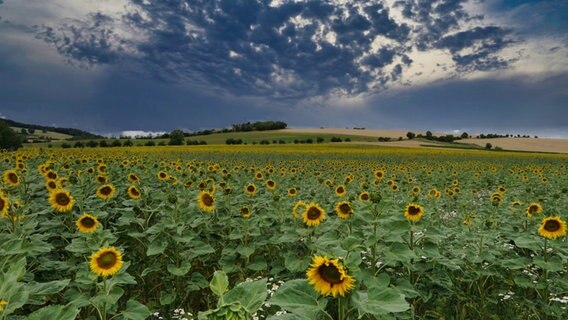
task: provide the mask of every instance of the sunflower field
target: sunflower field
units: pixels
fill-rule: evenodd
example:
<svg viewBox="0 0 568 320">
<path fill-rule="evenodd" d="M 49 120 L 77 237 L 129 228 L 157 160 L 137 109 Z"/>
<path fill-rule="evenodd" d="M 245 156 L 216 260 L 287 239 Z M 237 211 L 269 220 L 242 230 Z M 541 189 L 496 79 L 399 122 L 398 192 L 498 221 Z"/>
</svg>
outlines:
<svg viewBox="0 0 568 320">
<path fill-rule="evenodd" d="M 0 154 L 0 319 L 328 319 L 568 319 L 568 245 L 566 233 L 568 216 L 568 155 L 422 149 L 374 148 L 366 145 L 317 145 L 138 147 L 82 150 L 28 149 Z"/>
</svg>

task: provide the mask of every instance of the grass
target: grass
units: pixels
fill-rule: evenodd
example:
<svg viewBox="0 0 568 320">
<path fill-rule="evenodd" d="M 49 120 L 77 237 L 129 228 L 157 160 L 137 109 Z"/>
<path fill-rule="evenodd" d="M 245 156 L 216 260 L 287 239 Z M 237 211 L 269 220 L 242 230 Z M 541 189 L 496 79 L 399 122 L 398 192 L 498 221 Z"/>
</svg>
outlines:
<svg viewBox="0 0 568 320">
<path fill-rule="evenodd" d="M 36 129 L 34 134 L 28 134 L 28 139 L 34 139 L 34 138 L 38 139 L 41 137 L 47 137 L 56 140 L 63 140 L 72 138 L 72 136 L 70 135 L 60 133 L 51 131 L 48 131 L 44 132 L 41 130 Z M 22 129 L 23 128 L 17 127 L 11 127 L 15 132 L 20 133 Z M 28 130 L 29 133 L 29 129 L 25 129 Z"/>
</svg>

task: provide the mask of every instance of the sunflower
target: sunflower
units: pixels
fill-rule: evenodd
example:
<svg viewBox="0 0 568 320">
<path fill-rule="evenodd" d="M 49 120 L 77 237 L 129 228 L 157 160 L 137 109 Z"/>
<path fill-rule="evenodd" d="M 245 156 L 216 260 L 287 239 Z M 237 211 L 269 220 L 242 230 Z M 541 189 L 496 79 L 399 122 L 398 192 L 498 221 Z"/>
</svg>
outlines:
<svg viewBox="0 0 568 320">
<path fill-rule="evenodd" d="M 346 219 L 350 217 L 353 213 L 353 209 L 349 201 L 341 201 L 336 205 L 335 210 L 338 216 L 342 219 Z"/>
<path fill-rule="evenodd" d="M 104 184 L 108 182 L 108 178 L 106 176 L 102 175 L 98 175 L 96 178 L 96 182 L 100 184 Z"/>
<path fill-rule="evenodd" d="M 495 192 L 491 194 L 490 198 L 491 202 L 495 205 L 500 203 L 503 199 L 503 195 L 502 194 L 498 192 Z"/>
<path fill-rule="evenodd" d="M 165 181 L 169 179 L 169 177 L 167 173 L 163 171 L 159 171 L 157 174 L 158 179 L 162 181 Z"/>
<path fill-rule="evenodd" d="M 93 216 L 86 213 L 85 213 L 76 221 L 76 225 L 80 232 L 85 233 L 91 233 L 95 231 L 98 227 L 99 226 L 99 222 L 96 217 Z"/>
<path fill-rule="evenodd" d="M 255 177 L 257 180 L 261 180 L 263 179 L 263 175 L 262 172 L 257 172 L 255 176 Z"/>
<path fill-rule="evenodd" d="M 47 180 L 45 184 L 45 186 L 48 191 L 52 191 L 57 189 L 60 188 L 60 187 L 57 182 L 58 181 L 52 180 Z"/>
<path fill-rule="evenodd" d="M 311 226 L 316 226 L 320 224 L 326 217 L 325 211 L 317 204 L 313 202 L 306 206 L 306 207 L 303 214 L 303 220 L 306 225 Z"/>
<path fill-rule="evenodd" d="M 344 186 L 342 185 L 340 185 L 336 187 L 335 192 L 336 196 L 344 196 L 346 194 L 346 190 Z"/>
<path fill-rule="evenodd" d="M 248 195 L 253 196 L 256 192 L 257 189 L 255 184 L 251 183 L 245 187 L 245 191 Z"/>
<path fill-rule="evenodd" d="M 417 196 L 415 195 L 419 195 L 421 191 L 420 187 L 416 186 L 412 188 L 411 193 L 411 194 Z"/>
<path fill-rule="evenodd" d="M 534 203 L 530 203 L 528 207 L 525 210 L 525 212 L 528 217 L 532 217 L 533 214 L 537 213 L 541 213 L 543 210 L 542 206 L 538 203 L 532 202 Z"/>
<path fill-rule="evenodd" d="M 140 199 L 141 195 L 141 191 L 140 190 L 137 186 L 133 185 L 132 185 L 128 187 L 127 191 L 128 195 L 130 198 L 135 200 Z"/>
<path fill-rule="evenodd" d="M 436 199 L 440 197 L 440 192 L 435 188 L 431 189 L 430 189 L 428 193 L 428 196 L 432 198 L 436 198 Z"/>
<path fill-rule="evenodd" d="M 266 185 L 266 187 L 270 190 L 275 190 L 276 186 L 276 182 L 272 180 L 267 180 Z"/>
<path fill-rule="evenodd" d="M 385 172 L 381 170 L 377 170 L 373 172 L 373 173 L 375 177 L 375 178 L 380 180 L 384 178 L 385 174 Z"/>
<path fill-rule="evenodd" d="M 297 195 L 297 189 L 295 188 L 289 188 L 288 191 L 288 195 L 291 197 L 293 197 Z"/>
<path fill-rule="evenodd" d="M 10 203 L 9 202 L 9 198 L 1 192 L 0 193 L 0 217 L 3 217 L 7 215 Z"/>
<path fill-rule="evenodd" d="M 514 207 L 520 206 L 522 203 L 520 201 L 516 200 L 514 201 L 510 204 Z"/>
<path fill-rule="evenodd" d="M 354 277 L 348 275 L 339 259 L 330 259 L 326 256 L 314 256 L 312 262 L 306 273 L 308 279 L 308 283 L 314 286 L 314 289 L 321 294 L 334 297 L 338 296 L 343 296 L 354 288 L 355 281 Z"/>
<path fill-rule="evenodd" d="M 103 200 L 107 200 L 113 197 L 115 193 L 116 190 L 112 184 L 106 184 L 99 187 L 96 192 L 97 197 L 98 197 Z"/>
<path fill-rule="evenodd" d="M 103 247 L 98 250 L 91 255 L 90 260 L 90 270 L 94 273 L 99 276 L 106 277 L 111 276 L 117 273 L 121 268 L 123 264 L 122 256 L 121 252 L 114 247 Z"/>
<path fill-rule="evenodd" d="M 128 173 L 128 181 L 132 183 L 138 183 L 140 182 L 140 178 L 135 174 L 134 173 L 130 173 L 129 175 Z"/>
<path fill-rule="evenodd" d="M 404 215 L 407 220 L 413 222 L 415 222 L 421 219 L 424 214 L 424 210 L 425 211 L 423 207 L 417 204 L 413 203 L 409 203 L 405 209 L 404 211 Z"/>
<path fill-rule="evenodd" d="M 362 201 L 366 201 L 370 200 L 370 196 L 369 192 L 365 191 L 361 192 L 358 196 L 358 199 Z"/>
<path fill-rule="evenodd" d="M 45 174 L 45 178 L 51 180 L 56 180 L 58 176 L 57 173 L 52 170 L 48 170 Z"/>
<path fill-rule="evenodd" d="M 211 212 L 215 210 L 215 201 L 212 193 L 207 192 L 205 191 L 201 191 L 198 196 L 198 199 L 197 199 L 200 209 L 206 212 Z"/>
<path fill-rule="evenodd" d="M 308 205 L 303 201 L 298 201 L 294 206 L 292 210 L 292 216 L 293 214 L 294 218 L 298 218 L 300 214 L 301 210 L 306 209 L 304 208 Z"/>
<path fill-rule="evenodd" d="M 252 214 L 252 210 L 247 206 L 243 206 L 240 211 L 242 217 L 246 219 L 250 218 Z"/>
<path fill-rule="evenodd" d="M 0 299 L 0 311 L 1 313 L 4 309 L 4 306 L 8 304 L 8 302 L 6 300 Z"/>
<path fill-rule="evenodd" d="M 20 183 L 20 179 L 16 171 L 14 170 L 6 170 L 3 175 L 3 180 L 7 185 L 14 186 L 18 186 Z"/>
<path fill-rule="evenodd" d="M 56 189 L 50 193 L 49 200 L 50 205 L 55 211 L 62 212 L 68 212 L 73 208 L 75 201 L 70 192 L 65 189 Z"/>
<path fill-rule="evenodd" d="M 543 237 L 550 239 L 553 239 L 565 236 L 566 234 L 567 225 L 565 221 L 563 221 L 558 215 L 553 217 L 549 217 L 543 218 L 542 223 L 538 230 L 539 234 Z"/>
</svg>

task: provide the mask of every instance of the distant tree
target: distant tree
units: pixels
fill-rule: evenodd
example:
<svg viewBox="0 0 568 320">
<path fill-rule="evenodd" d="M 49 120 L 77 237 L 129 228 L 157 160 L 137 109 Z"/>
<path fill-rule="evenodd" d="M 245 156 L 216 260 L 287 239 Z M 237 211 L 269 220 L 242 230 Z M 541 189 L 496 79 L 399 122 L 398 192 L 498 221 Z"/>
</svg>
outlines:
<svg viewBox="0 0 568 320">
<path fill-rule="evenodd" d="M 114 147 L 118 147 L 122 146 L 122 143 L 117 139 L 116 139 L 112 141 L 111 146 Z"/>
<path fill-rule="evenodd" d="M 27 129 L 23 128 L 21 128 L 20 132 L 22 133 L 20 134 L 27 135 L 28 133 Z"/>
<path fill-rule="evenodd" d="M 416 136 L 416 134 L 412 132 L 407 132 L 407 134 L 406 135 L 409 140 L 411 140 L 415 138 Z"/>
<path fill-rule="evenodd" d="M 99 142 L 99 146 L 102 147 L 107 147 L 109 146 L 106 140 L 102 140 Z"/>
<path fill-rule="evenodd" d="M 28 130 L 29 134 L 35 134 L 36 130 L 33 128 L 29 128 Z"/>
<path fill-rule="evenodd" d="M 73 146 L 75 148 L 83 148 L 85 147 L 84 143 L 80 141 L 76 141 Z"/>
<path fill-rule="evenodd" d="M 486 143 L 485 148 L 486 149 L 488 150 L 492 148 L 493 147 L 491 143 Z"/>
<path fill-rule="evenodd" d="M 158 144 L 158 146 L 165 146 L 166 145 L 165 141 L 160 141 Z"/>
<path fill-rule="evenodd" d="M 463 132 L 461 135 L 462 140 L 463 139 L 465 139 L 469 138 L 469 136 L 467 132 Z"/>
<path fill-rule="evenodd" d="M 129 139 L 126 140 L 121 144 L 126 147 L 130 147 L 134 145 L 132 141 Z"/>
<path fill-rule="evenodd" d="M 344 141 L 347 142 L 351 142 L 351 139 L 348 137 L 347 139 L 346 137 Z"/>
<path fill-rule="evenodd" d="M 323 143 L 324 142 L 324 138 L 320 137 L 317 137 L 316 139 L 317 143 Z"/>
<path fill-rule="evenodd" d="M 145 141 L 144 146 L 154 146 L 157 144 L 152 140 L 150 140 L 146 142 Z"/>
<path fill-rule="evenodd" d="M 433 139 L 433 135 L 431 131 L 427 131 L 426 134 L 426 139 L 431 140 Z"/>
<path fill-rule="evenodd" d="M 313 143 L 313 139 L 309 138 L 307 139 L 306 140 L 307 145 L 308 144 L 312 144 Z"/>
<path fill-rule="evenodd" d="M 93 140 L 89 140 L 86 144 L 87 147 L 93 148 L 98 146 L 98 142 Z"/>
<path fill-rule="evenodd" d="M 71 145 L 67 143 L 63 143 L 62 142 L 61 147 L 65 149 L 67 148 L 71 148 Z"/>
<path fill-rule="evenodd" d="M 47 134 L 47 130 L 43 129 L 42 132 L 43 133 L 45 134 L 46 132 Z"/>
<path fill-rule="evenodd" d="M 169 137 L 170 139 L 168 144 L 171 145 L 183 145 L 185 136 L 183 131 L 178 129 L 177 129 L 170 132 Z"/>
<path fill-rule="evenodd" d="M 403 139 L 403 137 L 399 137 L 398 140 L 398 141 L 402 141 Z"/>
<path fill-rule="evenodd" d="M 19 135 L 15 132 L 4 122 L 0 120 L 0 149 L 16 150 L 22 146 L 22 141 Z"/>
</svg>

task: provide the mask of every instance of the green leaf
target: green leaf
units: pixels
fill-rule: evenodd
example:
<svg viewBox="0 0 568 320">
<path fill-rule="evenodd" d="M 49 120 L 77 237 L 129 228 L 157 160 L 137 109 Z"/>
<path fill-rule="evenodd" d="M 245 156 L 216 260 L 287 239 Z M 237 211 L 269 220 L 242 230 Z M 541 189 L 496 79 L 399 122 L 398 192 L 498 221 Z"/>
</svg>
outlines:
<svg viewBox="0 0 568 320">
<path fill-rule="evenodd" d="M 7 278 L 12 279 L 16 281 L 20 280 L 25 274 L 26 272 L 26 259 L 25 257 L 12 264 L 11 264 L 7 274 L 6 275 Z"/>
<path fill-rule="evenodd" d="M 34 312 L 27 317 L 28 320 L 43 320 L 47 319 L 68 320 L 74 320 L 77 316 L 79 314 L 80 310 L 71 304 L 66 306 L 58 305 L 52 305 L 44 307 Z"/>
<path fill-rule="evenodd" d="M 261 307 L 267 296 L 267 280 L 265 279 L 255 281 L 247 282 L 243 282 L 239 284 L 229 291 L 225 296 L 225 302 L 227 303 L 240 302 L 244 309 L 250 314 L 254 313 Z"/>
<path fill-rule="evenodd" d="M 170 292 L 161 291 L 160 294 L 160 304 L 162 305 L 166 305 L 170 304 L 176 300 L 177 295 L 175 291 L 170 293 Z"/>
<path fill-rule="evenodd" d="M 58 293 L 62 290 L 69 284 L 70 280 L 66 279 L 67 280 L 53 281 L 45 283 L 40 283 L 28 284 L 27 288 L 33 296 L 40 296 Z"/>
<path fill-rule="evenodd" d="M 254 254 L 255 249 L 250 247 L 251 246 L 246 246 L 240 245 L 237 249 L 237 251 L 240 255 L 244 257 L 249 257 L 253 252 Z"/>
<path fill-rule="evenodd" d="M 146 252 L 147 256 L 150 256 L 163 253 L 167 246 L 167 242 L 166 241 L 161 239 L 157 239 L 151 243 Z"/>
<path fill-rule="evenodd" d="M 183 276 L 188 273 L 191 267 L 191 262 L 189 261 L 183 261 L 179 267 L 176 266 L 172 264 L 168 264 L 167 267 L 168 273 L 169 271 L 172 275 L 179 276 Z"/>
<path fill-rule="evenodd" d="M 365 314 L 379 315 L 383 315 L 391 313 L 403 312 L 409 310 L 410 308 L 403 295 L 391 288 L 378 289 L 370 288 L 368 292 L 356 291 L 352 296 L 352 302 L 355 307 L 357 307 L 361 316 Z"/>
<path fill-rule="evenodd" d="M 267 268 L 267 264 L 266 260 L 262 257 L 260 256 L 256 256 L 258 257 L 255 257 L 254 261 L 247 266 L 247 268 L 251 270 L 258 271 L 266 270 Z"/>
<path fill-rule="evenodd" d="M 228 278 L 227 274 L 225 272 L 221 271 L 217 270 L 219 271 L 215 271 L 212 279 L 209 285 L 213 293 L 219 297 L 222 297 L 223 295 L 227 290 L 229 285 Z"/>
<path fill-rule="evenodd" d="M 203 242 L 198 242 L 200 243 L 196 243 L 194 248 L 189 252 L 191 252 L 186 258 L 190 260 L 200 256 L 203 255 L 213 253 L 215 252 L 215 250 L 212 246 L 208 244 Z"/>
<path fill-rule="evenodd" d="M 309 259 L 301 258 L 296 257 L 295 254 L 289 254 L 284 257 L 285 268 L 292 272 L 302 272 L 306 270 L 309 266 L 310 262 Z"/>
<path fill-rule="evenodd" d="M 140 303 L 135 300 L 132 299 L 127 302 L 126 306 L 126 310 L 125 310 L 121 313 L 122 315 L 125 319 L 136 320 L 141 320 L 145 319 L 151 315 L 150 311 L 149 310 L 145 305 Z"/>
<path fill-rule="evenodd" d="M 200 273 L 196 272 L 193 272 L 191 276 L 191 282 L 194 286 L 195 285 L 200 288 L 205 288 L 208 286 L 208 282 L 206 278 Z"/>
<path fill-rule="evenodd" d="M 319 299 L 320 295 L 309 285 L 306 279 L 299 279 L 286 282 L 277 290 L 269 301 L 272 304 L 279 306 L 283 309 L 293 313 L 298 316 L 298 319 L 302 319 L 309 320 L 318 319 L 320 315 L 324 312 L 327 301 L 326 299 Z"/>
</svg>

